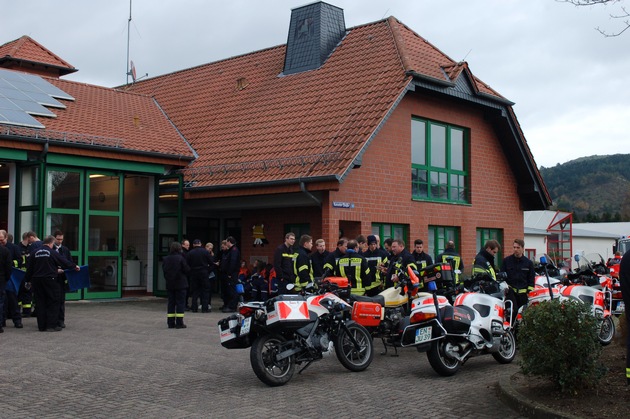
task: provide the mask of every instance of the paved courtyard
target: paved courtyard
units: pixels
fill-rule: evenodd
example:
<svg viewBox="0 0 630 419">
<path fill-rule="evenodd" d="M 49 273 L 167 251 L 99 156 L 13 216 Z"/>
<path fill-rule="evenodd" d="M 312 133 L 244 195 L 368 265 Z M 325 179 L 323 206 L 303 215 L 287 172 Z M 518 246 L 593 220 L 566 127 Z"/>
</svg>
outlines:
<svg viewBox="0 0 630 419">
<path fill-rule="evenodd" d="M 512 375 L 518 368 L 517 364 L 500 365 L 490 356 L 475 358 L 466 363 L 456 376 L 448 378 L 439 377 L 431 368 L 424 353 L 420 354 L 412 348 L 402 349 L 399 357 L 381 356 L 382 344 L 375 342 L 376 355 L 371 366 L 362 373 L 351 373 L 341 366 L 334 355 L 313 364 L 283 387 L 271 388 L 260 382 L 251 369 L 248 350 L 228 350 L 220 346 L 216 322 L 225 316 L 217 310 L 218 301 L 214 298 L 214 306 L 211 314 L 186 313 L 185 322 L 188 329 L 166 329 L 166 303 L 163 299 L 105 302 L 68 302 L 66 310 L 66 328 L 61 332 L 38 332 L 35 318 L 24 319 L 24 329 L 14 329 L 10 321 L 0 337 L 0 418 L 194 418 L 198 417 L 229 418 L 261 417 L 268 418 L 377 417 L 422 418 L 518 418 L 518 414 L 500 402 L 496 395 L 496 387 L 499 377 Z"/>
</svg>

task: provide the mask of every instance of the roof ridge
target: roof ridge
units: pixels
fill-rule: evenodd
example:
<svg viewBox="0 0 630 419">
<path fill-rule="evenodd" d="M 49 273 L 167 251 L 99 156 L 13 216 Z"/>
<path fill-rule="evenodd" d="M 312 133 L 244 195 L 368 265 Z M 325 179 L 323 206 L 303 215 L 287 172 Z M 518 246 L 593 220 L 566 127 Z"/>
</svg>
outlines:
<svg viewBox="0 0 630 419">
<path fill-rule="evenodd" d="M 76 71 L 75 67 L 45 47 L 34 39 L 27 35 L 24 35 L 13 41 L 0 45 L 0 50 L 3 46 L 8 49 L 8 53 L 4 56 L 17 60 L 27 61 L 42 64 L 55 66 L 69 70 Z M 26 52 L 24 56 L 20 56 L 21 51 L 29 44 L 31 44 L 44 54 L 50 57 L 52 61 L 50 62 L 43 62 L 35 58 L 29 57 Z"/>
</svg>

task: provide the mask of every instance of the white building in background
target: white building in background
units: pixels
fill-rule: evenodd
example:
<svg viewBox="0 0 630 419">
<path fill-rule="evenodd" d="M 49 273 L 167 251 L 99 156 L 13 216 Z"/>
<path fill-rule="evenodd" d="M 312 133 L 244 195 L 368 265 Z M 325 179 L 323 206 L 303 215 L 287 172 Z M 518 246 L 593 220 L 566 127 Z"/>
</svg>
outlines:
<svg viewBox="0 0 630 419">
<path fill-rule="evenodd" d="M 577 254 L 599 253 L 605 260 L 614 256 L 613 247 L 617 238 L 630 235 L 630 223 L 572 223 L 572 217 L 571 213 L 556 211 L 525 211 L 524 216 L 524 237 L 527 256 L 533 260 L 538 260 L 542 254 L 548 254 L 557 262 L 561 259 L 568 263 Z"/>
</svg>

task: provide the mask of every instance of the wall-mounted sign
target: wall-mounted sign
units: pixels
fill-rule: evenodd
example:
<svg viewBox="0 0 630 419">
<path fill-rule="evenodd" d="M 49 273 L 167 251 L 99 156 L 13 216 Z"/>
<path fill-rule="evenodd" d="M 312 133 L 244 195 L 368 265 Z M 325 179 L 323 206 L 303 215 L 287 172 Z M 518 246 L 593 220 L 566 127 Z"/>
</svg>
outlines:
<svg viewBox="0 0 630 419">
<path fill-rule="evenodd" d="M 344 202 L 337 201 L 333 201 L 332 206 L 336 208 L 354 208 L 354 203 Z"/>
</svg>

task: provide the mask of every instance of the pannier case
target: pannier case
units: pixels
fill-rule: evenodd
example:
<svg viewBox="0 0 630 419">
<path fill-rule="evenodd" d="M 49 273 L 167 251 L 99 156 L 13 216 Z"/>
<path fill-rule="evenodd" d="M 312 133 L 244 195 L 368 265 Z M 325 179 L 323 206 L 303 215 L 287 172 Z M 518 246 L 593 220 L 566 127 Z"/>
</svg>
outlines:
<svg viewBox="0 0 630 419">
<path fill-rule="evenodd" d="M 236 315 L 232 315 L 219 321 L 218 323 L 221 345 L 226 348 L 231 349 L 246 348 L 251 346 L 251 339 L 249 334 L 242 336 L 239 335 L 241 318 Z"/>
<path fill-rule="evenodd" d="M 303 296 L 297 295 L 281 295 L 268 300 L 266 304 L 267 316 L 266 323 L 268 327 L 301 327 L 310 321 L 310 318 L 307 301 Z"/>
<path fill-rule="evenodd" d="M 352 320 L 362 325 L 367 327 L 371 327 L 378 326 L 383 318 L 384 311 L 381 305 L 377 303 L 365 302 L 354 302 L 352 310 Z"/>
</svg>

